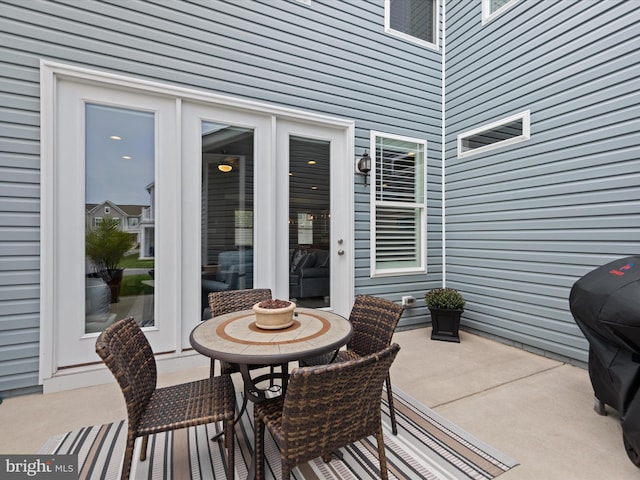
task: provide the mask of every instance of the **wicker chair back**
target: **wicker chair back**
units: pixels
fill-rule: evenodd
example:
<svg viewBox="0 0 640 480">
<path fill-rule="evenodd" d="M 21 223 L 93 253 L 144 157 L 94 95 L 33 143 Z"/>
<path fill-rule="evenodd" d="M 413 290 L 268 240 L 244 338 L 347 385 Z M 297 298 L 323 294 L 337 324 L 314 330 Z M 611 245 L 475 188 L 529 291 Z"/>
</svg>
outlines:
<svg viewBox="0 0 640 480">
<path fill-rule="evenodd" d="M 256 425 L 256 451 L 260 456 L 257 460 L 257 479 L 264 477 L 263 445 L 262 440 L 265 424 L 281 447 L 282 479 L 288 479 L 291 471 L 295 466 L 317 457 L 328 457 L 335 450 L 372 435 L 376 435 L 382 478 L 387 479 L 386 459 L 381 424 L 381 391 L 390 367 L 400 348 L 396 343 L 380 351 L 360 358 L 338 363 L 294 369 L 291 375 L 285 399 L 273 399 L 253 406 Z"/>
<path fill-rule="evenodd" d="M 403 307 L 387 299 L 364 295 L 356 296 L 349 318 L 353 328 L 353 334 L 350 341 L 346 348 L 361 357 L 381 350 L 390 345 L 396 327 L 403 312 Z"/>
<path fill-rule="evenodd" d="M 212 318 L 221 315 L 237 311 L 246 310 L 252 308 L 254 304 L 262 301 L 272 299 L 272 294 L 271 289 L 260 288 L 254 289 L 232 290 L 209 293 L 209 304 Z"/>
</svg>

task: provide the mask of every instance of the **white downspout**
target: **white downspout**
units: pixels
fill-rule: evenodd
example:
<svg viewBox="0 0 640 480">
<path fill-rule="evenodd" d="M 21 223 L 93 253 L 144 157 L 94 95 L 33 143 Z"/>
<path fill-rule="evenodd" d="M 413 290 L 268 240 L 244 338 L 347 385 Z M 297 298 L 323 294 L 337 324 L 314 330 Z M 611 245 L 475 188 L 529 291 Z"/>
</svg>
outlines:
<svg viewBox="0 0 640 480">
<path fill-rule="evenodd" d="M 446 187 L 446 130 L 446 100 L 445 96 L 446 82 L 446 0 L 442 0 L 442 22 L 441 71 L 442 75 L 441 96 L 441 191 L 441 210 L 442 214 L 441 219 L 442 226 L 441 230 L 442 238 L 442 287 L 446 288 L 446 273 L 447 269 L 446 256 L 446 215 L 445 211 Z"/>
</svg>

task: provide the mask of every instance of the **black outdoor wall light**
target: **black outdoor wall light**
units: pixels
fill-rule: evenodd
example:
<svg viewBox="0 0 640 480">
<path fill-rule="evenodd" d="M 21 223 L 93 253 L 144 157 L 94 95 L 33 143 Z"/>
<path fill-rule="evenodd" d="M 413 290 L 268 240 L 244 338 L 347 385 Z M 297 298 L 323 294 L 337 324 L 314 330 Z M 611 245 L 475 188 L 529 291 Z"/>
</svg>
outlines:
<svg viewBox="0 0 640 480">
<path fill-rule="evenodd" d="M 357 166 L 358 170 L 364 177 L 364 185 L 367 186 L 367 178 L 369 173 L 371 169 L 371 158 L 366 150 L 359 160 Z"/>
</svg>

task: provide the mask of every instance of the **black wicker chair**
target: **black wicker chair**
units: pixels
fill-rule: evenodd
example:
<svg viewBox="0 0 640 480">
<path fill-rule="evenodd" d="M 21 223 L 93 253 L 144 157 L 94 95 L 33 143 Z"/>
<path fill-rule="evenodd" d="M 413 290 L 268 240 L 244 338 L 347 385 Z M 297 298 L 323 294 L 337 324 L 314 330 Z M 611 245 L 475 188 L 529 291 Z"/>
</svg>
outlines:
<svg viewBox="0 0 640 480">
<path fill-rule="evenodd" d="M 225 375 L 161 388 L 156 388 L 157 374 L 155 359 L 150 345 L 146 337 L 134 319 L 129 317 L 116 322 L 100 334 L 96 342 L 96 351 L 113 374 L 120 386 L 126 403 L 128 416 L 128 429 L 124 460 L 121 475 L 122 480 L 129 479 L 136 437 L 143 437 L 140 461 L 146 460 L 148 436 L 152 434 L 220 421 L 224 423 L 225 443 L 227 450 L 227 479 L 234 480 L 234 433 L 235 393 L 233 384 L 229 375 Z"/>
<path fill-rule="evenodd" d="M 264 452 L 264 428 L 268 428 L 281 450 L 282 480 L 289 480 L 292 469 L 297 465 L 318 457 L 328 460 L 333 451 L 372 435 L 376 435 L 381 479 L 388 480 L 381 419 L 381 405 L 380 398 L 383 384 L 388 375 L 389 369 L 400 348 L 396 343 L 379 352 L 356 359 L 324 365 L 297 368 L 292 371 L 286 395 L 254 404 L 256 475 L 257 480 L 265 479 Z"/>
<path fill-rule="evenodd" d="M 387 299 L 364 295 L 356 296 L 349 318 L 353 328 L 353 334 L 345 349 L 332 354 L 305 360 L 300 362 L 301 366 L 306 366 L 347 360 L 361 357 L 383 349 L 391 344 L 392 338 L 396 327 L 403 312 L 403 307 Z M 397 427 L 390 375 L 386 379 L 386 387 L 393 435 L 397 435 Z"/>
</svg>

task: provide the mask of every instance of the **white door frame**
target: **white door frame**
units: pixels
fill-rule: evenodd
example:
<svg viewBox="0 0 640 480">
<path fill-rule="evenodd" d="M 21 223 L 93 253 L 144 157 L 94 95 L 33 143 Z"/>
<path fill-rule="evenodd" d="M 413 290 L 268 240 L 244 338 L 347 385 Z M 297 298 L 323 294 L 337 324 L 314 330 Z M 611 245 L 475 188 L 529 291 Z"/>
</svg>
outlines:
<svg viewBox="0 0 640 480">
<path fill-rule="evenodd" d="M 347 292 L 345 304 L 334 304 L 334 311 L 348 316 L 353 298 L 354 286 L 353 218 L 354 214 L 354 177 L 353 164 L 355 125 L 352 120 L 323 115 L 190 89 L 48 61 L 40 61 L 41 135 L 41 212 L 40 245 L 41 249 L 40 312 L 40 358 L 39 381 L 48 392 L 113 381 L 112 376 L 101 363 L 62 370 L 57 368 L 56 345 L 58 332 L 55 327 L 54 315 L 56 304 L 60 302 L 56 288 L 56 267 L 59 260 L 56 251 L 56 238 L 60 241 L 59 216 L 68 213 L 57 211 L 56 190 L 61 187 L 56 182 L 57 129 L 58 83 L 64 79 L 110 89 L 128 90 L 145 95 L 165 96 L 174 103 L 177 122 L 175 132 L 176 146 L 173 161 L 180 165 L 184 162 L 178 147 L 182 141 L 179 123 L 182 116 L 182 101 L 191 101 L 270 117 L 269 134 L 275 138 L 277 120 L 314 124 L 341 130 L 345 136 L 337 156 L 341 163 L 332 167 L 332 174 L 341 180 L 339 187 L 332 190 L 332 209 L 339 208 L 346 213 L 344 225 L 332 230 L 340 232 L 346 247 L 343 259 L 350 273 L 341 280 L 340 289 Z M 176 234 L 174 253 L 178 268 L 174 295 L 178 298 L 176 315 L 174 352 L 157 356 L 159 372 L 171 371 L 197 365 L 206 365 L 206 359 L 190 350 L 184 351 L 185 324 L 183 320 L 185 300 L 184 287 L 189 286 L 180 275 L 183 269 L 182 258 L 184 236 Z M 255 279 L 258 284 L 275 284 L 275 255 L 267 255 L 274 267 L 263 269 Z M 258 178 L 270 179 L 274 172 L 267 167 L 268 162 L 261 162 L 265 169 L 256 171 Z M 182 208 L 175 207 L 176 233 L 181 232 Z M 178 189 L 184 188 L 183 172 L 174 178 Z M 263 154 L 275 159 L 275 141 Z M 267 180 L 264 188 L 273 188 L 274 183 Z M 257 221 L 261 221 L 259 211 L 255 211 Z M 275 245 L 265 247 L 275 252 Z M 176 191 L 174 198 L 180 198 L 180 192 Z M 261 204 L 258 208 L 270 208 Z"/>
</svg>

